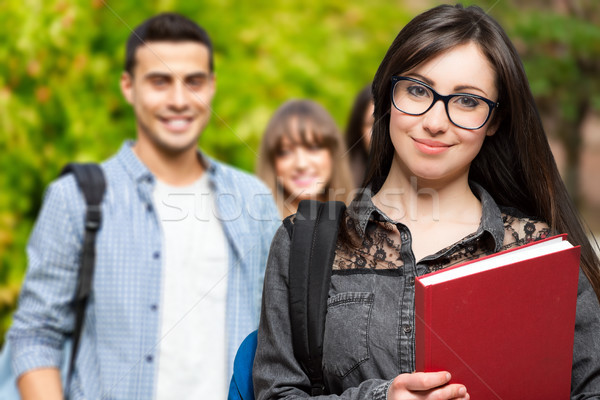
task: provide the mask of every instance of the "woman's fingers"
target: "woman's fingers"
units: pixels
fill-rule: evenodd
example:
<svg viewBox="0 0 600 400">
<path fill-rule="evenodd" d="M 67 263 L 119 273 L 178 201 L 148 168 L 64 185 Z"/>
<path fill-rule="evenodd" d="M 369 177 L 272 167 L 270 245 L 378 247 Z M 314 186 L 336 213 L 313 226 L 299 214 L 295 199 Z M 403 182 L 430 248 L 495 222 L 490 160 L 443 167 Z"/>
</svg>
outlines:
<svg viewBox="0 0 600 400">
<path fill-rule="evenodd" d="M 410 391 L 425 391 L 444 385 L 450 381 L 451 377 L 450 373 L 446 372 L 437 372 L 431 373 L 418 372 L 410 374 L 402 374 L 396 377 L 393 384 L 396 384 Z"/>
<path fill-rule="evenodd" d="M 388 399 L 392 400 L 417 399 L 437 399 L 441 400 L 458 399 L 469 399 L 465 386 L 460 384 L 447 384 L 450 380 L 451 376 L 448 372 L 443 372 L 402 374 L 396 377 L 390 387 Z"/>
<path fill-rule="evenodd" d="M 470 398 L 468 394 L 464 385 L 458 384 L 451 384 L 446 386 L 433 390 L 427 398 L 430 399 L 454 399 L 456 400 L 461 399 L 465 399 L 465 400 Z"/>
</svg>

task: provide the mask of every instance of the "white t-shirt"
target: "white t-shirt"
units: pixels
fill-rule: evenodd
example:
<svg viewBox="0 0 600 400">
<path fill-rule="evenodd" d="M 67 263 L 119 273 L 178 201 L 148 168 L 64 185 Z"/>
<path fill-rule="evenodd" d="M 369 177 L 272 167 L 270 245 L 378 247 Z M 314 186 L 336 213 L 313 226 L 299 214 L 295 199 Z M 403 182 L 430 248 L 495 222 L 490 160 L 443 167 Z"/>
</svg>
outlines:
<svg viewBox="0 0 600 400">
<path fill-rule="evenodd" d="M 226 324 L 225 320 L 228 262 L 228 251 L 223 227 L 217 216 L 214 194 L 210 188 L 207 174 L 191 185 L 184 187 L 173 187 L 157 181 L 154 193 L 154 202 L 163 232 L 163 264 L 161 318 L 161 331 L 158 355 L 157 399 L 226 399 L 228 383 L 226 356 Z"/>
</svg>

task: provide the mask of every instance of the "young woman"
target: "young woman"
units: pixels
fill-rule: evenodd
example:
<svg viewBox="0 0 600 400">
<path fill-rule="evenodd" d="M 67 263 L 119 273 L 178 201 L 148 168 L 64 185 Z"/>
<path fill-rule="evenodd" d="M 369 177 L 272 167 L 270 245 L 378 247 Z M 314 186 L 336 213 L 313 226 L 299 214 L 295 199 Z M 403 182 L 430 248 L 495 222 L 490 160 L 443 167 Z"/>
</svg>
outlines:
<svg viewBox="0 0 600 400">
<path fill-rule="evenodd" d="M 565 231 L 573 244 L 582 246 L 571 385 L 573 399 L 600 397 L 600 310 L 596 293 L 599 283 L 598 262 L 557 171 L 520 59 L 501 27 L 478 7 L 439 6 L 416 17 L 397 35 L 374 77 L 373 90 L 375 105 L 371 163 L 366 178 L 367 188 L 348 208 L 338 241 L 333 265 L 323 346 L 323 373 L 331 399 L 469 399 L 468 388 L 460 384 L 448 384 L 450 371 L 414 374 L 414 277 L 426 273 Z M 284 227 L 274 237 L 267 268 L 253 377 L 257 399 L 305 398 L 311 383 L 293 355 L 288 306 L 288 264 L 290 239 Z"/>
<path fill-rule="evenodd" d="M 371 83 L 362 89 L 356 96 L 349 118 L 345 136 L 347 149 L 350 156 L 350 165 L 354 181 L 356 187 L 360 187 L 363 182 L 367 165 L 368 157 L 370 146 L 373 123 L 374 122 L 373 115 L 374 106 L 371 91 Z"/>
<path fill-rule="evenodd" d="M 272 117 L 263 135 L 257 167 L 257 175 L 271 188 L 282 215 L 286 217 L 296 212 L 298 204 L 302 199 L 331 200 L 339 200 L 344 201 L 352 195 L 352 186 L 342 137 L 334 120 L 326 110 L 314 101 L 306 100 L 290 100 L 282 105 Z"/>
</svg>

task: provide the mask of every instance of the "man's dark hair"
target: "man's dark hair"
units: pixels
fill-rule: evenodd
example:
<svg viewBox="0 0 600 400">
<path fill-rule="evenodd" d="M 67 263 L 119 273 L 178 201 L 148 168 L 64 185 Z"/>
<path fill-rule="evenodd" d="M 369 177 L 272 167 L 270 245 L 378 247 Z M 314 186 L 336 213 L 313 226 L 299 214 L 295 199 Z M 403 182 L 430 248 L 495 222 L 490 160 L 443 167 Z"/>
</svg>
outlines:
<svg viewBox="0 0 600 400">
<path fill-rule="evenodd" d="M 181 42 L 182 41 L 190 41 L 197 42 L 206 46 L 209 52 L 209 64 L 210 72 L 214 71 L 213 49 L 211 40 L 207 32 L 193 21 L 177 13 L 161 13 L 145 21 L 133 30 L 127 42 L 125 64 L 125 70 L 132 76 L 136 61 L 135 55 L 138 48 L 144 45 L 148 42 L 167 41 Z"/>
</svg>

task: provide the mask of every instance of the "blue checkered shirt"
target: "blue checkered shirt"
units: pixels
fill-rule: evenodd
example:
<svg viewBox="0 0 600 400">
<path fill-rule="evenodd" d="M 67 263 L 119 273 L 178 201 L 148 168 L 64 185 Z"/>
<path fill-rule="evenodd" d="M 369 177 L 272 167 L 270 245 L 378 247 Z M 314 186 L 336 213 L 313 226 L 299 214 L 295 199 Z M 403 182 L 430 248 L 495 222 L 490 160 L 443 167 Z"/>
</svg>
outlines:
<svg viewBox="0 0 600 400">
<path fill-rule="evenodd" d="M 102 205 L 103 223 L 97 237 L 96 266 L 92 293 L 88 304 L 71 391 L 71 399 L 151 399 L 155 395 L 160 323 L 162 255 L 161 227 L 151 199 L 155 178 L 131 150 L 132 142 L 126 142 L 115 156 L 102 164 L 107 181 L 107 191 Z M 12 366 L 17 376 L 34 368 L 61 366 L 63 341 L 73 331 L 74 317 L 70 304 L 75 291 L 83 233 L 85 203 L 72 176 L 68 175 L 57 180 L 48 187 L 42 207 L 28 245 L 29 266 L 12 326 L 7 337 L 12 347 Z M 280 223 L 278 212 L 269 190 L 255 177 L 199 155 L 205 162 L 228 244 L 229 262 L 226 315 L 229 366 L 231 371 L 236 349 L 247 334 L 257 328 L 260 309 L 264 270 L 272 236 Z"/>
</svg>

